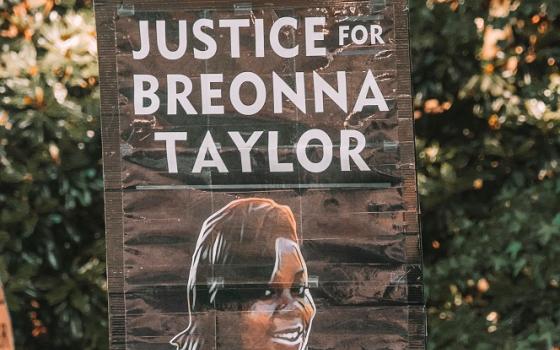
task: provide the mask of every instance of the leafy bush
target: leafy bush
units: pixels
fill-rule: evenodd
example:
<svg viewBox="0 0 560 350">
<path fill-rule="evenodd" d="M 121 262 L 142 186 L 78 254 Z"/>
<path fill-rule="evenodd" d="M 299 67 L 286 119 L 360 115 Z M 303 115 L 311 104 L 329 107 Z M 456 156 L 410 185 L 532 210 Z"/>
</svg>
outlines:
<svg viewBox="0 0 560 350">
<path fill-rule="evenodd" d="M 67 2 L 56 5 L 51 0 L 0 2 L 0 95 L 0 245 L 1 251 L 0 270 L 13 320 L 17 345 L 20 349 L 107 349 L 105 280 L 102 202 L 102 177 L 100 165 L 100 140 L 98 136 L 98 99 L 95 30 L 91 11 Z"/>
<path fill-rule="evenodd" d="M 429 1 L 413 0 L 412 5 L 412 40 L 416 97 L 416 121 L 421 202 L 423 213 L 424 256 L 429 318 L 429 349 L 557 349 L 560 343 L 560 180 L 558 176 L 560 157 L 560 73 L 560 8 L 557 0 L 541 1 L 479 0 L 457 1 Z"/>
</svg>

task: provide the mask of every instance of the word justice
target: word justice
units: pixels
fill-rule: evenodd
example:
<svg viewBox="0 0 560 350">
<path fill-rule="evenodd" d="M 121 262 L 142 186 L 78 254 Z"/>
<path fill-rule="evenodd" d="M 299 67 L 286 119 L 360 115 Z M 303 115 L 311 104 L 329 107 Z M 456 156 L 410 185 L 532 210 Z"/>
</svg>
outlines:
<svg viewBox="0 0 560 350">
<path fill-rule="evenodd" d="M 189 115 L 201 114 L 206 115 L 225 114 L 224 105 L 222 98 L 223 85 L 229 85 L 229 101 L 237 113 L 245 115 L 254 115 L 258 113 L 264 108 L 266 103 L 272 103 L 275 115 L 283 113 L 283 104 L 288 100 L 302 112 L 307 114 L 306 101 L 307 96 L 313 94 L 314 113 L 324 113 L 324 96 L 328 96 L 343 112 L 347 113 L 351 107 L 352 112 L 361 112 L 366 106 L 375 106 L 381 111 L 389 111 L 386 100 L 371 70 L 367 70 L 363 79 L 360 90 L 357 94 L 351 91 L 347 92 L 347 73 L 343 71 L 336 72 L 336 88 L 332 86 L 316 72 L 307 76 L 302 72 L 295 72 L 295 89 L 273 71 L 271 83 L 266 84 L 258 74 L 251 72 L 243 72 L 238 74 L 229 82 L 225 84 L 223 74 L 201 74 L 199 80 L 199 97 L 195 104 L 200 108 L 195 108 L 191 100 L 191 94 L 193 90 L 193 82 L 189 77 L 179 74 L 167 74 L 166 79 L 166 87 L 160 90 L 158 79 L 154 75 L 140 74 L 135 74 L 133 78 L 134 82 L 133 94 L 134 104 L 134 114 L 139 115 L 146 115 L 158 112 L 162 103 L 165 107 L 167 115 L 177 115 L 179 106 Z M 241 97 L 249 95 L 241 92 L 247 88 L 252 89 L 254 93 L 254 100 L 244 101 Z M 159 92 L 166 92 L 167 100 L 162 102 Z M 353 98 L 354 106 L 348 106 L 349 98 Z M 310 79 L 310 84 L 305 80 Z M 271 100 L 268 95 L 273 95 Z"/>
<path fill-rule="evenodd" d="M 254 39 L 254 57 L 265 57 L 265 41 L 269 42 L 274 54 L 284 58 L 293 58 L 304 52 L 306 56 L 327 56 L 326 47 L 320 47 L 319 42 L 324 41 L 326 20 L 324 17 L 306 17 L 303 21 L 305 50 L 300 50 L 299 44 L 291 47 L 283 45 L 281 38 L 286 27 L 290 27 L 297 31 L 300 25 L 298 19 L 290 17 L 281 17 L 274 21 L 269 30 L 265 30 L 264 20 L 259 18 L 251 19 L 221 19 L 217 21 L 217 27 L 214 20 L 201 18 L 193 22 L 192 29 L 188 29 L 188 20 L 178 20 L 178 33 L 172 35 L 179 38 L 175 40 L 176 50 L 168 49 L 166 30 L 166 20 L 155 20 L 157 49 L 160 55 L 169 60 L 177 60 L 192 52 L 195 59 L 205 60 L 210 59 L 218 52 L 218 46 L 214 36 L 214 29 L 224 29 L 229 32 L 230 54 L 232 58 L 240 58 L 241 52 L 241 30 L 248 28 L 252 31 L 251 35 Z M 368 41 L 374 44 L 384 44 L 382 37 L 383 28 L 378 25 L 371 25 L 369 29 L 364 26 L 356 26 L 351 31 L 349 26 L 339 26 L 339 44 L 344 45 L 346 39 L 350 38 L 354 42 L 362 44 Z M 140 45 L 138 50 L 133 51 L 133 59 L 140 60 L 146 58 L 150 53 L 150 22 L 146 20 L 139 21 Z M 205 48 L 201 50 L 193 45 L 190 52 L 188 43 L 189 31 L 191 31 L 194 38 L 203 44 Z M 268 35 L 268 40 L 264 37 Z"/>
<path fill-rule="evenodd" d="M 325 131 L 318 129 L 310 129 L 302 134 L 294 147 L 297 160 L 304 169 L 313 173 L 319 173 L 328 169 L 332 163 L 335 148 L 339 148 L 340 162 L 340 169 L 344 172 L 351 171 L 351 160 L 355 165 L 362 172 L 371 170 L 360 154 L 366 147 L 366 137 L 358 130 L 340 130 L 340 143 L 335 147 L 330 137 Z M 221 173 L 230 173 L 221 156 L 217 145 L 210 131 L 207 131 L 198 149 L 197 155 L 191 173 L 201 173 L 205 168 L 216 169 Z M 250 136 L 244 138 L 241 132 L 231 131 L 228 134 L 240 156 L 241 169 L 244 174 L 252 172 L 251 152 L 265 131 L 253 131 Z M 164 141 L 168 168 L 168 173 L 178 173 L 177 154 L 177 142 L 187 142 L 188 132 L 155 132 L 154 137 L 155 141 Z M 280 162 L 279 157 L 279 148 L 287 148 L 278 145 L 279 131 L 268 131 L 267 145 L 269 169 L 270 173 L 279 173 L 294 172 L 294 164 L 290 162 Z M 306 150 L 320 148 L 322 156 L 320 160 L 310 159 Z"/>
</svg>

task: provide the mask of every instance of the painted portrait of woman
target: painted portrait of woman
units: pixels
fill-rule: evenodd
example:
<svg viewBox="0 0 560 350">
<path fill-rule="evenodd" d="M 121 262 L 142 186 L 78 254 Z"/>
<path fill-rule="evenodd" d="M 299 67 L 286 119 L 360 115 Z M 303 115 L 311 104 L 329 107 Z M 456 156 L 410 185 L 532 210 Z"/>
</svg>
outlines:
<svg viewBox="0 0 560 350">
<path fill-rule="evenodd" d="M 249 198 L 235 200 L 209 217 L 202 226 L 193 256 L 187 287 L 188 327 L 173 338 L 170 342 L 178 350 L 226 349 L 231 350 L 302 350 L 306 348 L 316 308 L 309 290 L 307 267 L 300 250 L 295 218 L 290 208 L 279 204 L 269 199 Z"/>
</svg>

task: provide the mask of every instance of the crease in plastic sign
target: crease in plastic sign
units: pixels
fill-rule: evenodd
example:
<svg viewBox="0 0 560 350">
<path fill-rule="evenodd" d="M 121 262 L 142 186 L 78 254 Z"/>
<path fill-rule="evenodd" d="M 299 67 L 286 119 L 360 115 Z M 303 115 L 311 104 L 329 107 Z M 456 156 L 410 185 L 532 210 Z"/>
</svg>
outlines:
<svg viewBox="0 0 560 350">
<path fill-rule="evenodd" d="M 132 4 L 127 4 L 121 3 L 117 8 L 117 15 L 121 17 L 131 17 L 135 15 L 135 6 Z"/>
</svg>

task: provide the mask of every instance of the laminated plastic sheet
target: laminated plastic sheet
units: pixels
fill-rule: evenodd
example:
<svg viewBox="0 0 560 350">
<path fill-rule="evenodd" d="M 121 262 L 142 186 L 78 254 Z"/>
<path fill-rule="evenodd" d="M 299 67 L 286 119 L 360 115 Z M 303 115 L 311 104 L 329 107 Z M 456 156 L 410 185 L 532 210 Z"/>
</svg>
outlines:
<svg viewBox="0 0 560 350">
<path fill-rule="evenodd" d="M 99 0 L 95 2 L 100 61 L 111 349 L 282 350 L 425 349 L 425 320 L 415 164 L 408 31 L 408 5 L 406 0 L 343 1 L 339 0 L 233 1 Z M 220 79 L 209 86 L 222 94 L 208 103 L 222 106 L 223 110 L 203 113 L 209 92 L 203 93 L 204 80 L 211 75 Z M 196 113 L 170 97 L 169 75 L 180 75 L 189 81 L 175 86 L 175 93 L 182 93 Z M 273 87 L 275 76 L 302 98 L 280 94 L 280 111 Z M 235 80 L 248 71 L 254 78 L 238 87 L 241 102 L 234 100 Z M 376 82 L 368 87 L 365 106 L 354 108 L 369 76 Z M 170 60 L 164 50 L 181 52 L 181 39 L 186 39 L 186 53 Z M 193 57 L 195 50 L 210 52 L 209 36 L 216 51 L 206 59 Z M 282 58 L 277 47 L 298 48 L 298 54 Z M 231 132 L 246 140 L 256 136 L 254 144 L 239 147 Z M 256 112 L 245 113 L 238 107 L 262 101 Z M 317 100 L 317 87 L 322 82 L 332 88 Z M 276 47 L 270 38 L 275 22 L 293 23 L 276 28 Z M 345 79 L 345 107 L 340 106 L 341 77 Z M 163 23 L 165 28 L 163 51 L 156 27 Z M 141 110 L 157 99 L 160 107 L 147 112 Z M 162 135 L 180 135 L 173 143 L 158 138 Z M 133 56 L 149 43 L 148 55 Z M 238 23 L 238 33 L 221 23 Z M 319 55 L 307 49 L 314 46 L 325 51 Z M 193 29 L 197 22 L 202 24 L 203 35 Z M 152 81 L 134 82 L 138 77 L 152 77 Z M 304 24 L 309 18 L 319 21 L 309 27 Z M 257 55 L 259 37 L 264 45 Z M 313 134 L 307 143 L 300 140 Z M 280 170 L 271 164 L 284 164 Z"/>
</svg>

